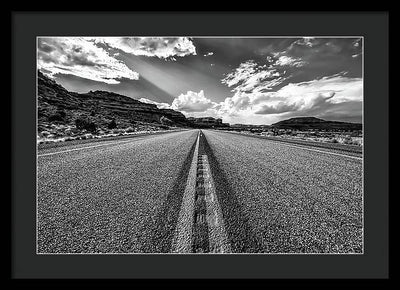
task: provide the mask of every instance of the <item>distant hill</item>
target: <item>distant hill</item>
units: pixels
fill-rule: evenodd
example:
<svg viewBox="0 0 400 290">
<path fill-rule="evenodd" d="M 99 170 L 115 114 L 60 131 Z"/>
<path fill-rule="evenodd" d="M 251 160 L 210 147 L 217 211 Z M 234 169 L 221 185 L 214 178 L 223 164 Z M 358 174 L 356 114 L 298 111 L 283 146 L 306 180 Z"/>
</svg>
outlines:
<svg viewBox="0 0 400 290">
<path fill-rule="evenodd" d="M 144 125 L 148 124 L 164 126 L 187 126 L 189 123 L 185 116 L 180 112 L 169 109 L 160 109 L 154 104 L 143 103 L 132 98 L 111 92 L 103 91 L 91 91 L 87 93 L 80 93 L 70 92 L 50 78 L 38 71 L 38 93 L 37 97 L 38 117 L 38 132 L 47 124 L 75 125 L 77 118 L 84 118 L 95 124 L 99 128 L 107 127 L 114 120 L 118 128 L 130 127 L 134 127 L 138 124 Z"/>
<path fill-rule="evenodd" d="M 229 123 L 223 123 L 221 118 L 207 117 L 197 117 L 199 118 L 192 117 L 188 117 L 190 118 L 186 118 L 191 122 L 193 128 L 224 128 L 229 127 Z"/>
<path fill-rule="evenodd" d="M 270 128 L 283 129 L 308 130 L 312 129 L 325 130 L 330 130 L 328 131 L 337 130 L 362 130 L 362 124 L 358 123 L 353 123 L 334 121 L 328 121 L 314 117 L 296 117 L 298 118 L 293 118 L 285 120 L 272 124 Z"/>
</svg>

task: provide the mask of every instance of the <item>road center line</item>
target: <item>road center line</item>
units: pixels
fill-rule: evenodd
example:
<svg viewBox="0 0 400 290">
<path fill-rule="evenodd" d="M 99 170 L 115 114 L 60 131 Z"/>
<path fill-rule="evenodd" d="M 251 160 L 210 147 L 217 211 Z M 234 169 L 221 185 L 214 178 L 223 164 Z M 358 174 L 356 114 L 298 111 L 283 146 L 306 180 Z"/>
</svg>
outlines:
<svg viewBox="0 0 400 290">
<path fill-rule="evenodd" d="M 191 165 L 189 171 L 185 189 L 183 196 L 180 212 L 172 243 L 171 251 L 174 253 L 192 253 L 192 230 L 194 219 L 195 194 L 196 184 L 197 162 L 198 157 L 200 134 L 200 130 L 197 136 L 196 144 Z"/>
<path fill-rule="evenodd" d="M 207 222 L 209 233 L 208 239 L 209 241 L 209 251 L 212 253 L 227 253 L 231 252 L 230 246 L 224 224 L 222 212 L 216 194 L 215 188 L 207 155 L 203 155 L 202 160 L 203 170 L 202 175 L 204 179 L 205 197 L 207 217 Z"/>
</svg>

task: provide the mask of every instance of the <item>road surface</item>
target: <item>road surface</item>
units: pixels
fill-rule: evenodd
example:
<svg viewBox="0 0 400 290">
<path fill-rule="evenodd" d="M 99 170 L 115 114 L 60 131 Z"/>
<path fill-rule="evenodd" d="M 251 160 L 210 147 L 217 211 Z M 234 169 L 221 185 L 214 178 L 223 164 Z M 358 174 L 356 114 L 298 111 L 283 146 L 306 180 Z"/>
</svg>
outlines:
<svg viewBox="0 0 400 290">
<path fill-rule="evenodd" d="M 37 161 L 37 253 L 190 253 L 194 252 L 231 253 L 363 253 L 363 173 L 361 156 L 312 147 L 300 146 L 264 139 L 210 130 L 188 130 L 163 134 L 64 146 L 39 150 Z"/>
</svg>

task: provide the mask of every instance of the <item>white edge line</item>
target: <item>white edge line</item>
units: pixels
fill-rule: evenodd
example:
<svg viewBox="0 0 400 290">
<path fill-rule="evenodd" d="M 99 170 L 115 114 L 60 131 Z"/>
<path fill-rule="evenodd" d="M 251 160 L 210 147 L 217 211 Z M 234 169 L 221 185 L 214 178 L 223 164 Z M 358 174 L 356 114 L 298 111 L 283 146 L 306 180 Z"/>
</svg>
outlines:
<svg viewBox="0 0 400 290">
<path fill-rule="evenodd" d="M 334 155 L 346 157 L 358 160 L 362 160 L 363 158 L 364 157 L 360 157 L 343 154 L 331 152 L 328 151 L 315 149 L 309 148 L 302 146 L 290 145 L 283 142 L 277 141 L 275 142 L 277 142 L 283 143 L 281 144 L 288 147 L 300 148 L 306 150 L 318 152 Z M 273 141 L 275 140 L 272 140 L 267 139 L 265 140 Z"/>
<path fill-rule="evenodd" d="M 305 146 L 307 146 L 308 145 L 301 146 L 303 145 L 292 145 L 287 143 L 283 140 L 276 140 L 265 138 L 258 138 L 265 140 L 281 144 L 288 147 L 291 147 L 303 149 L 311 151 L 319 152 L 329 154 L 335 155 L 352 158 L 358 160 L 363 160 L 363 156 L 359 157 L 350 155 L 337 153 L 328 151 L 331 148 L 325 148 L 328 150 L 323 150 L 313 149 Z M 247 136 L 249 135 L 239 133 L 237 132 L 226 132 L 236 134 L 242 136 Z"/>
<path fill-rule="evenodd" d="M 116 145 L 130 142 L 136 140 L 142 140 L 146 137 L 151 136 L 155 136 L 159 134 L 157 133 L 152 133 L 154 134 L 150 134 L 135 136 L 129 137 L 123 139 L 130 139 L 118 142 L 117 141 L 119 140 L 114 140 L 116 142 L 112 142 L 114 141 L 112 140 L 103 140 L 99 142 L 109 142 L 106 144 L 102 144 L 90 146 L 82 147 L 66 150 L 59 151 L 47 153 L 39 154 L 40 155 L 37 154 L 38 157 L 42 156 L 55 155 L 53 154 L 63 153 L 91 148 L 99 147 L 103 146 L 112 145 Z M 169 132 L 165 132 L 167 133 L 171 133 L 180 132 L 182 131 L 173 131 Z M 42 150 L 50 149 L 54 149 L 52 148 L 43 148 Z M 74 144 L 79 146 L 81 144 Z"/>
<path fill-rule="evenodd" d="M 133 140 L 128 140 L 130 141 L 112 142 L 106 144 L 102 144 L 90 146 L 82 147 L 66 150 L 54 152 L 49 153 L 39 154 L 37 155 L 38 157 L 45 156 L 53 155 L 63 153 L 74 151 L 82 150 L 92 148 L 104 146 L 111 145 L 116 145 L 130 142 Z M 136 137 L 135 140 L 137 140 Z"/>
</svg>

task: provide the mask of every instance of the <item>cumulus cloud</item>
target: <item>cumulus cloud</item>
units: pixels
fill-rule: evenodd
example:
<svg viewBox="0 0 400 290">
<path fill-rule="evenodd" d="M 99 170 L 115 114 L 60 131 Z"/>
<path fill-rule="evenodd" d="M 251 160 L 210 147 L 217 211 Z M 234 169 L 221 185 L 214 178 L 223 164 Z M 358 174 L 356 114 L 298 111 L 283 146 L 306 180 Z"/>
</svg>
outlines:
<svg viewBox="0 0 400 290">
<path fill-rule="evenodd" d="M 312 97 L 319 94 L 323 94 L 325 96 L 330 96 L 334 92 L 334 97 L 329 101 L 336 103 L 348 101 L 362 101 L 363 95 L 363 82 L 361 78 L 352 78 L 346 77 L 341 73 L 306 82 L 297 83 L 293 84 L 291 83 L 280 89 L 276 94 L 290 98 L 299 102 L 302 100 Z"/>
<path fill-rule="evenodd" d="M 258 107 L 255 111 L 258 114 L 277 114 L 292 111 L 298 113 L 304 112 L 312 110 L 321 109 L 329 103 L 330 105 L 346 102 L 362 102 L 362 80 L 359 78 L 349 78 L 338 75 L 326 77 L 316 80 L 305 82 L 286 85 L 276 92 L 272 93 L 267 101 L 259 102 Z"/>
<path fill-rule="evenodd" d="M 211 52 L 207 52 L 209 53 L 204 54 L 205 57 L 210 56 L 211 56 L 215 53 Z"/>
<path fill-rule="evenodd" d="M 156 105 L 159 109 L 170 109 L 171 107 L 171 105 L 167 103 L 161 103 L 145 98 L 140 98 L 139 101 L 145 103 L 152 104 Z"/>
<path fill-rule="evenodd" d="M 255 114 L 278 114 L 290 112 L 294 112 L 299 113 L 304 112 L 311 109 L 314 109 L 321 105 L 325 103 L 335 95 L 335 92 L 331 91 L 326 92 L 313 92 L 304 94 L 301 99 L 289 95 L 284 97 L 284 92 L 278 92 L 278 96 L 283 96 L 284 100 L 280 101 L 274 100 L 276 98 L 272 98 L 272 101 L 267 104 L 262 104 L 255 112 Z"/>
<path fill-rule="evenodd" d="M 38 38 L 38 56 L 37 61 L 38 69 L 42 69 L 47 74 L 52 77 L 56 74 L 72 74 L 83 78 L 105 83 L 110 84 L 117 84 L 121 82 L 117 79 L 125 78 L 135 80 L 139 79 L 139 74 L 128 68 L 125 64 L 111 56 L 108 52 L 91 41 L 84 38 L 74 37 L 67 37 L 65 38 Z"/>
<path fill-rule="evenodd" d="M 174 99 L 172 103 L 171 108 L 175 110 L 187 112 L 203 112 L 210 108 L 211 108 L 216 104 L 209 99 L 205 97 L 204 92 L 202 89 L 201 91 L 197 93 L 198 92 L 189 91 L 184 94 L 180 94 L 177 98 Z"/>
<path fill-rule="evenodd" d="M 306 82 L 294 83 L 289 83 L 291 76 L 287 71 L 288 70 L 293 72 L 293 68 L 301 67 L 308 64 L 299 57 L 288 56 L 285 51 L 272 53 L 266 59 L 267 64 L 259 64 L 252 60 L 242 63 L 234 70 L 226 75 L 220 82 L 232 88 L 233 96 L 226 99 L 213 108 L 217 109 L 219 113 L 232 116 L 240 114 L 257 115 L 264 115 L 281 114 L 291 112 L 300 112 L 318 108 L 324 106 L 324 104 L 336 104 L 344 102 L 358 102 L 362 101 L 362 78 L 350 78 L 346 77 L 347 71 Z M 303 38 L 302 40 L 303 45 L 310 46 L 313 39 Z"/>
<path fill-rule="evenodd" d="M 270 105 L 264 105 L 260 108 L 255 111 L 254 113 L 257 114 L 278 114 L 295 110 L 296 109 L 296 105 L 294 104 L 288 104 L 284 102 L 280 102 L 275 105 L 276 106 Z"/>
<path fill-rule="evenodd" d="M 294 116 L 314 116 L 331 119 L 335 116 L 338 116 L 345 121 L 347 113 L 351 121 L 356 121 L 362 114 L 363 83 L 361 78 L 350 78 L 343 72 L 337 74 L 310 81 L 297 83 L 290 83 L 275 91 L 271 91 L 260 93 L 257 89 L 253 91 L 236 91 L 232 97 L 228 97 L 223 101 L 217 103 L 206 97 L 203 90 L 199 92 L 194 92 L 190 91 L 175 98 L 170 107 L 175 110 L 181 111 L 187 115 L 196 117 L 207 116 L 222 118 L 224 122 L 237 123 L 242 121 L 268 124 L 278 121 L 283 118 L 288 118 Z M 230 83 L 241 84 L 244 80 L 241 81 L 230 79 Z M 250 63 L 245 66 L 252 66 Z"/>
<path fill-rule="evenodd" d="M 96 38 L 88 38 L 98 43 L 102 43 L 114 48 L 130 54 L 138 56 L 157 57 L 163 59 L 177 60 L 173 57 L 181 57 L 189 55 L 196 55 L 196 49 L 191 39 L 184 37 L 173 38 L 151 37 L 100 37 Z"/>
<path fill-rule="evenodd" d="M 352 104 L 353 108 L 359 108 L 361 111 L 361 106 L 363 95 L 363 83 L 361 78 L 347 78 L 344 72 L 310 81 L 297 83 L 290 83 L 275 91 L 271 91 L 263 93 L 257 91 L 237 91 L 233 97 L 226 98 L 224 101 L 213 107 L 217 114 L 224 116 L 224 119 L 228 119 L 233 116 L 240 116 L 244 119 L 256 119 L 263 116 L 272 119 L 276 116 L 304 115 L 323 116 L 328 112 L 334 112 L 338 114 L 341 109 L 344 116 L 347 108 L 342 104 Z"/>
</svg>

